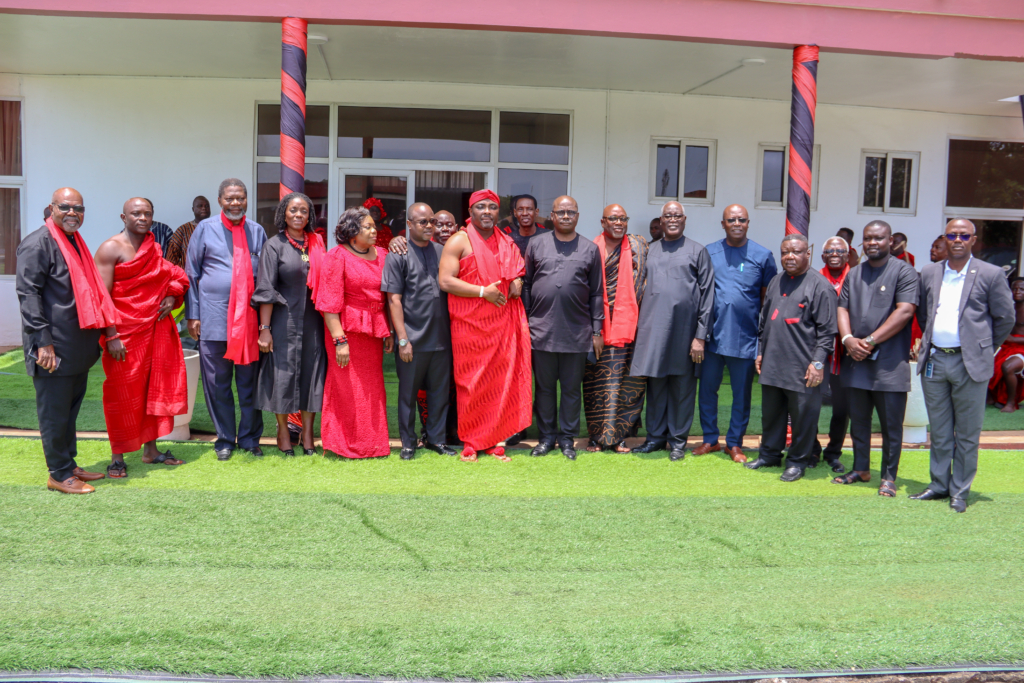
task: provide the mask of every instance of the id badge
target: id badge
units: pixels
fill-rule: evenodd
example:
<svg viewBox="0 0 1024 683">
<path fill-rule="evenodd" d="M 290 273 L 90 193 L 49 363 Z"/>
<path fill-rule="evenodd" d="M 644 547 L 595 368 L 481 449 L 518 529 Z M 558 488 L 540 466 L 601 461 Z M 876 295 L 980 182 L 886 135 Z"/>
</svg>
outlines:
<svg viewBox="0 0 1024 683">
<path fill-rule="evenodd" d="M 929 360 L 926 365 L 925 372 L 925 377 L 929 379 L 933 378 L 934 362 Z"/>
</svg>

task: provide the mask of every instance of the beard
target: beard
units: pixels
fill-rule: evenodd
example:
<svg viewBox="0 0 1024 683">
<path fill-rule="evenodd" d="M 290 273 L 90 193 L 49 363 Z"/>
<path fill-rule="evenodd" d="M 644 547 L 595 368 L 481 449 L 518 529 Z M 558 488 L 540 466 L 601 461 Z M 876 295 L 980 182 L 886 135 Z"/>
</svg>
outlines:
<svg viewBox="0 0 1024 683">
<path fill-rule="evenodd" d="M 224 215 L 228 217 L 232 221 L 237 221 L 241 219 L 245 214 L 245 210 L 231 211 L 227 209 L 223 209 Z"/>
</svg>

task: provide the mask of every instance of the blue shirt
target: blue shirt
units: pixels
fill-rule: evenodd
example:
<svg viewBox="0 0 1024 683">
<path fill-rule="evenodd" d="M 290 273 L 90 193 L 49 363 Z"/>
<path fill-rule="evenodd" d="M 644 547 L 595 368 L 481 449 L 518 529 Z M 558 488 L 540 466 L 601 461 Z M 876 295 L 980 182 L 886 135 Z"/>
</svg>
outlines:
<svg viewBox="0 0 1024 683">
<path fill-rule="evenodd" d="M 199 222 L 190 241 L 186 258 L 185 268 L 190 284 L 185 303 L 185 319 L 197 319 L 201 321 L 200 336 L 203 341 L 227 341 L 227 312 L 231 284 L 233 243 L 231 232 L 224 227 L 219 214 Z M 267 238 L 264 228 L 246 216 L 245 226 L 255 285 L 258 271 L 260 253 Z"/>
<path fill-rule="evenodd" d="M 715 289 L 713 325 L 706 349 L 720 355 L 755 360 L 757 351 L 758 326 L 761 304 L 761 289 L 766 288 L 777 273 L 776 262 L 771 251 L 748 239 L 743 247 L 732 247 L 723 239 L 707 246 L 715 274 Z"/>
</svg>

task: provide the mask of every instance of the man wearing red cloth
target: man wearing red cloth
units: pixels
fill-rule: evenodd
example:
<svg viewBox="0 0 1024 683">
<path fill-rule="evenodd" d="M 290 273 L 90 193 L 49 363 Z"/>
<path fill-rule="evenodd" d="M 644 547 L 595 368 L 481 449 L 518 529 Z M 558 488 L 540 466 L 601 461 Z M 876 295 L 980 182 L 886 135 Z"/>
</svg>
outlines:
<svg viewBox="0 0 1024 683">
<path fill-rule="evenodd" d="M 32 378 L 36 395 L 38 419 L 43 451 L 49 473 L 48 488 L 70 494 L 86 494 L 96 490 L 86 482 L 105 478 L 103 474 L 85 471 L 77 465 L 76 420 L 86 393 L 89 370 L 99 357 L 100 330 L 116 322 L 116 312 L 83 238 L 77 233 L 84 219 L 85 207 L 81 193 L 71 188 L 63 188 L 54 192 L 45 226 L 25 237 L 18 248 L 16 289 L 20 304 L 26 374 Z"/>
<path fill-rule="evenodd" d="M 439 285 L 448 296 L 458 402 L 459 436 L 464 444 L 463 461 L 475 461 L 480 450 L 507 462 L 503 447 L 496 445 L 531 424 L 531 342 L 525 311 L 520 297 L 526 264 L 514 242 L 495 227 L 499 209 L 499 197 L 489 189 L 473 192 L 470 201 L 471 224 L 450 238 L 444 246 L 439 267 Z"/>
<path fill-rule="evenodd" d="M 1024 400 L 1024 278 L 1018 276 L 1010 284 L 1015 310 L 1015 324 L 1009 336 L 999 349 L 994 361 L 994 374 L 989 383 L 989 404 L 995 404 L 1002 412 L 1011 413 L 1017 410 L 1020 402 Z"/>
<path fill-rule="evenodd" d="M 127 477 L 124 453 L 133 452 L 144 446 L 142 463 L 179 465 L 183 462 L 157 450 L 155 439 L 172 432 L 175 415 L 187 413 L 187 380 L 181 344 L 170 311 L 181 304 L 189 281 L 181 268 L 162 258 L 162 251 L 151 233 L 153 210 L 148 200 L 134 197 L 125 203 L 121 217 L 125 225 L 124 231 L 103 243 L 97 251 L 95 261 L 106 288 L 111 293 L 120 321 L 105 330 L 103 365 L 106 377 L 103 394 L 104 411 L 113 459 L 106 471 L 111 478 Z"/>
</svg>

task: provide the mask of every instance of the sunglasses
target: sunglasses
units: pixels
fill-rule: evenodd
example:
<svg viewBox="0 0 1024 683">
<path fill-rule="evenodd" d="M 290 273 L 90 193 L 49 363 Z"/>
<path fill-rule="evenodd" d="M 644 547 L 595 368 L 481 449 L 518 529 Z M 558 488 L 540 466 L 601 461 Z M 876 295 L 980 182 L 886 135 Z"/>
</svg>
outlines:
<svg viewBox="0 0 1024 683">
<path fill-rule="evenodd" d="M 838 249 L 831 249 L 821 252 L 825 255 L 845 255 L 849 253 L 848 250 Z"/>
<path fill-rule="evenodd" d="M 965 242 L 969 241 L 975 235 L 963 234 L 946 234 L 945 236 L 948 241 L 953 242 L 959 240 Z"/>
<path fill-rule="evenodd" d="M 730 218 L 725 220 L 726 223 L 733 224 L 744 224 L 749 222 L 749 218 L 739 218 L 733 217 L 735 218 Z"/>
<path fill-rule="evenodd" d="M 57 209 L 64 213 L 68 213 L 72 212 L 80 214 L 84 213 L 85 209 L 84 205 L 72 205 L 64 203 L 56 205 Z"/>
<path fill-rule="evenodd" d="M 561 210 L 559 211 L 552 211 L 552 215 L 562 218 L 570 218 L 574 217 L 578 215 L 578 211 L 568 210 Z"/>
<path fill-rule="evenodd" d="M 427 226 L 428 224 L 436 226 L 438 222 L 434 219 L 418 219 L 414 220 L 410 219 L 409 222 L 417 225 L 422 228 Z"/>
</svg>

